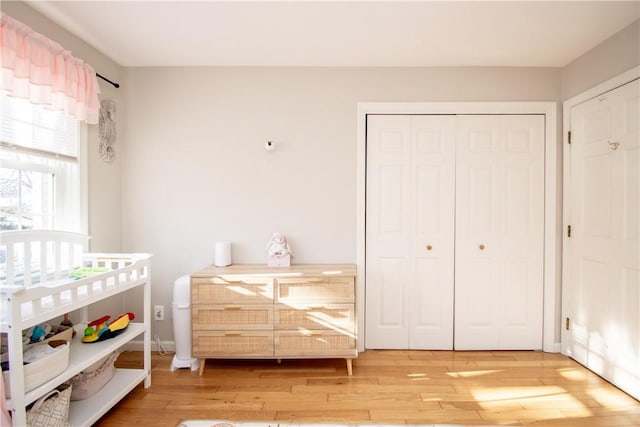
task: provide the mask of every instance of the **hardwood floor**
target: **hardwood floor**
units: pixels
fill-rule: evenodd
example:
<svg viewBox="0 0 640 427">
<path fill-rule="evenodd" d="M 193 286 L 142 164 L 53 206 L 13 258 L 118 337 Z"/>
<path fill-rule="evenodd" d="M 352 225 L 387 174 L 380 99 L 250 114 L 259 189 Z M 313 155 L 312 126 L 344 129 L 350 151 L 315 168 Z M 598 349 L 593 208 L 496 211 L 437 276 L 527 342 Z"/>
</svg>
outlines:
<svg viewBox="0 0 640 427">
<path fill-rule="evenodd" d="M 280 366 L 274 361 L 228 360 L 209 360 L 203 377 L 189 370 L 169 371 L 173 355 L 161 356 L 154 353 L 152 365 L 152 387 L 146 390 L 141 385 L 100 420 L 98 426 L 174 426 L 185 419 L 224 419 L 242 421 L 369 423 L 493 425 L 594 427 L 599 426 L 640 427 L 640 403 L 575 362 L 559 354 L 531 352 L 368 351 L 354 360 L 352 377 L 347 376 L 344 360 L 285 360 Z M 124 352 L 117 361 L 120 367 L 141 366 L 143 353 Z"/>
</svg>

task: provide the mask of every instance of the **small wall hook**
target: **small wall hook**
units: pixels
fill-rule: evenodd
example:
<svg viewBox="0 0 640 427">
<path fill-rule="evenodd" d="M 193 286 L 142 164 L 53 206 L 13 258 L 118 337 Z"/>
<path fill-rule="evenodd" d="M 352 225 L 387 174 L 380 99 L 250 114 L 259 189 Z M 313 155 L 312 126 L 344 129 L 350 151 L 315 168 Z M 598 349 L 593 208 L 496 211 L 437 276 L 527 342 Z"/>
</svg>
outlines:
<svg viewBox="0 0 640 427">
<path fill-rule="evenodd" d="M 608 141 L 608 143 L 612 151 L 613 149 L 613 151 L 617 150 L 620 144 L 621 143 L 617 142 Z"/>
</svg>

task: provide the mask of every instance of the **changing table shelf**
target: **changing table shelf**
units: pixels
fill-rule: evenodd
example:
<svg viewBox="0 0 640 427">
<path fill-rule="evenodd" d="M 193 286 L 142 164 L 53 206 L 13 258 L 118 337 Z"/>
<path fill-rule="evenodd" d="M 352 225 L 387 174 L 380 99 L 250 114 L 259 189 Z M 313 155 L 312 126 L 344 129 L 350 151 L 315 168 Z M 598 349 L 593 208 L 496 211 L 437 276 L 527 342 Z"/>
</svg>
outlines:
<svg viewBox="0 0 640 427">
<path fill-rule="evenodd" d="M 124 332 L 114 338 L 100 342 L 87 344 L 81 342 L 82 333 L 87 324 L 78 325 L 74 327 L 78 333 L 75 336 L 70 343 L 69 364 L 66 370 L 51 380 L 24 394 L 24 399 L 27 405 L 36 400 L 50 391 L 54 388 L 70 379 L 87 367 L 95 363 L 118 349 L 139 335 L 144 333 L 145 329 L 144 324 L 138 323 L 131 323 Z M 9 408 L 13 408 L 13 399 L 8 399 Z"/>
<path fill-rule="evenodd" d="M 91 426 L 97 421 L 116 404 L 145 379 L 145 373 L 138 369 L 117 369 L 114 377 L 95 395 L 88 399 L 77 402 L 72 402 L 69 414 L 69 424 L 72 426 Z M 76 404 L 81 402 L 83 404 Z"/>
</svg>

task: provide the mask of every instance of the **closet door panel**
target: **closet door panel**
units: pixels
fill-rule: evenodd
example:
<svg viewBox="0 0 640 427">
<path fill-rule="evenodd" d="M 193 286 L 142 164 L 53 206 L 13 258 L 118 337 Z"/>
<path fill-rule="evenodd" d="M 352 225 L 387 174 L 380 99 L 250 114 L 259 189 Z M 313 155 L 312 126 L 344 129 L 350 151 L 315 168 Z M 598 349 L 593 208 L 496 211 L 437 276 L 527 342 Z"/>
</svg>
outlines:
<svg viewBox="0 0 640 427">
<path fill-rule="evenodd" d="M 497 272 L 495 263 L 492 256 L 476 256 L 470 255 L 462 274 L 458 268 L 456 273 L 455 331 L 455 338 L 454 349 L 458 350 L 473 349 L 498 349 L 499 339 L 495 333 L 499 316 L 498 311 L 502 304 L 500 299 L 487 299 L 487 295 L 497 295 L 496 280 Z M 460 294 L 464 294 L 464 298 L 459 298 Z M 461 329 L 459 325 L 464 325 L 465 329 Z"/>
<path fill-rule="evenodd" d="M 544 177 L 544 120 L 542 116 L 462 116 L 458 117 L 456 155 L 456 222 L 455 349 L 540 349 L 542 345 L 542 329 Z"/>
<path fill-rule="evenodd" d="M 455 118 L 451 116 L 424 116 L 374 115 L 368 117 L 367 130 L 367 214 L 366 249 L 367 253 L 366 282 L 366 348 L 380 348 L 451 349 L 453 341 L 453 266 L 454 143 Z"/>
<path fill-rule="evenodd" d="M 439 205 L 439 201 L 442 196 L 441 191 L 442 181 L 447 178 L 443 174 L 447 172 L 443 168 L 437 165 L 417 165 L 415 172 L 415 190 L 414 194 L 416 206 L 416 232 L 423 235 L 427 235 L 431 233 L 437 233 L 440 227 L 441 217 L 440 212 L 432 207 Z"/>
<path fill-rule="evenodd" d="M 458 187 L 458 191 L 469 191 L 466 196 L 468 200 L 468 204 L 463 208 L 468 211 L 464 214 L 468 219 L 468 232 L 472 233 L 479 236 L 490 236 L 493 230 L 494 224 L 494 181 L 494 172 L 492 166 L 476 165 L 470 165 L 467 170 L 461 173 L 466 174 L 467 185 L 463 187 Z"/>
<path fill-rule="evenodd" d="M 415 266 L 416 278 L 415 294 L 412 300 L 415 301 L 415 312 L 412 316 L 413 320 L 413 326 L 418 332 L 412 334 L 417 335 L 422 331 L 442 327 L 443 309 L 446 310 L 447 306 L 443 307 L 441 303 L 442 296 L 450 292 L 449 289 L 443 289 L 443 276 L 448 276 L 450 272 L 441 270 L 441 263 L 436 259 L 423 259 L 416 260 Z M 416 338 L 410 340 L 415 344 Z M 426 343 L 426 345 L 434 345 L 432 344 Z"/>
<path fill-rule="evenodd" d="M 498 309 L 501 305 L 501 296 L 497 291 L 500 252 L 496 240 L 496 214 L 498 207 L 496 196 L 498 192 L 496 150 L 500 142 L 498 132 L 498 116 L 459 116 L 457 121 L 456 148 L 456 245 L 455 268 L 455 349 L 482 349 L 497 348 L 499 340 L 495 332 L 498 320 Z"/>
<path fill-rule="evenodd" d="M 412 120 L 412 167 L 414 179 L 414 194 L 412 246 L 413 258 L 413 283 L 410 301 L 409 320 L 409 349 L 451 350 L 453 345 L 454 218 L 455 134 L 455 116 L 413 115 Z"/>
<path fill-rule="evenodd" d="M 407 310 L 405 302 L 405 292 L 397 288 L 396 283 L 399 279 L 402 281 L 406 280 L 406 264 L 403 259 L 390 257 L 386 258 L 380 257 L 377 265 L 380 275 L 379 280 L 381 281 L 378 295 L 373 295 L 380 305 L 371 309 L 378 310 L 381 314 L 379 324 L 386 329 L 403 329 L 405 324 L 405 314 Z"/>
<path fill-rule="evenodd" d="M 448 270 L 443 271 L 443 255 L 448 255 L 440 241 L 436 242 L 434 238 L 438 233 L 442 221 L 440 212 L 433 206 L 439 206 L 439 201 L 442 196 L 441 191 L 443 168 L 435 165 L 418 165 L 416 169 L 416 189 L 415 193 L 416 209 L 416 236 L 413 240 L 413 253 L 417 255 L 414 260 L 415 283 L 413 287 L 415 296 L 411 300 L 414 304 L 410 317 L 410 328 L 416 331 L 409 334 L 414 336 L 409 341 L 415 345 L 420 341 L 419 335 L 425 333 L 432 328 L 441 328 L 443 315 L 442 301 L 451 290 L 442 286 L 451 282 L 448 278 L 452 272 Z M 435 345 L 431 342 L 425 345 Z"/>
<path fill-rule="evenodd" d="M 411 268 L 413 263 L 411 257 L 411 183 L 411 116 L 387 115 L 373 117 L 368 120 L 367 133 L 367 197 L 366 252 L 367 256 L 366 271 L 366 330 L 365 345 L 370 348 L 408 349 L 408 295 L 411 277 Z"/>
</svg>

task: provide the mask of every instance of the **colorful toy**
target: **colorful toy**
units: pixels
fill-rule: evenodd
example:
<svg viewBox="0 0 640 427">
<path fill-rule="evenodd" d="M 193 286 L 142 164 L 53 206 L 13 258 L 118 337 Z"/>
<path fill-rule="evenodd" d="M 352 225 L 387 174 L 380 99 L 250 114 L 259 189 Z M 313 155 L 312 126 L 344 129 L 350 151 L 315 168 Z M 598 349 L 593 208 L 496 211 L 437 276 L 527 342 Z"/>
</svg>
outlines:
<svg viewBox="0 0 640 427">
<path fill-rule="evenodd" d="M 84 336 L 82 340 L 84 342 L 92 342 L 96 340 L 99 331 L 107 327 L 107 323 L 111 316 L 107 315 L 88 323 L 87 327 L 84 331 Z M 97 336 L 94 340 L 89 338 L 93 336 Z"/>
<path fill-rule="evenodd" d="M 116 336 L 123 332 L 128 327 L 130 320 L 134 319 L 135 315 L 129 312 L 121 315 L 112 322 L 109 323 L 110 316 L 104 316 L 89 323 L 84 332 L 84 337 L 82 338 L 82 342 L 87 343 L 99 342 Z"/>
<path fill-rule="evenodd" d="M 51 325 L 36 325 L 33 329 L 33 330 L 30 336 L 30 341 L 31 343 L 35 343 L 44 340 L 45 337 L 51 329 Z"/>
</svg>

